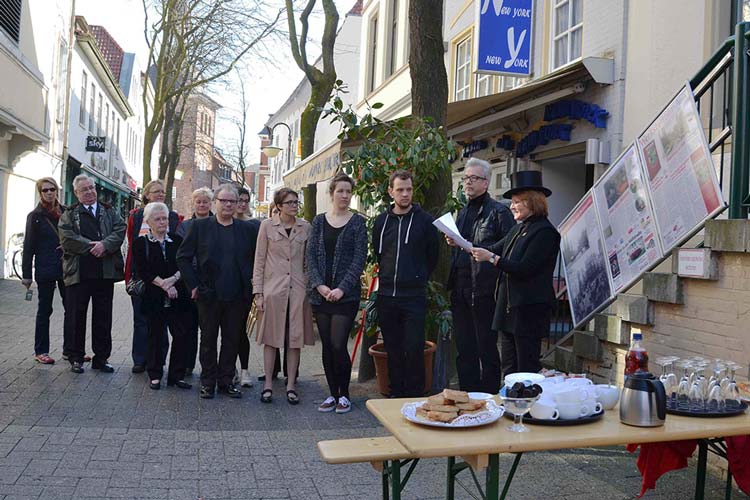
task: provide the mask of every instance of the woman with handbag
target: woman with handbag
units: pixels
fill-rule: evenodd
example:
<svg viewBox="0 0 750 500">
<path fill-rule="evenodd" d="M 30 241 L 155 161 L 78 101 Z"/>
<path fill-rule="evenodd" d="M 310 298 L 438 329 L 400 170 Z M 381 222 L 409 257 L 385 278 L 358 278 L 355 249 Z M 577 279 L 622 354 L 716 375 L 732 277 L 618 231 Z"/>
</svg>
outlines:
<svg viewBox="0 0 750 500">
<path fill-rule="evenodd" d="M 152 202 L 145 207 L 143 216 L 150 229 L 146 235 L 138 237 L 133 244 L 133 256 L 135 264 L 135 282 L 131 280 L 129 293 L 137 295 L 141 300 L 141 310 L 147 320 L 147 340 L 146 367 L 150 381 L 150 388 L 156 390 L 160 389 L 163 372 L 163 360 L 165 356 L 162 336 L 167 325 L 172 336 L 172 344 L 167 377 L 167 386 L 175 385 L 182 389 L 190 389 L 192 385 L 184 381 L 186 356 L 187 336 L 189 325 L 190 295 L 181 277 L 177 266 L 176 257 L 177 250 L 182 241 L 181 237 L 168 232 L 169 222 L 169 209 L 164 203 Z"/>
</svg>

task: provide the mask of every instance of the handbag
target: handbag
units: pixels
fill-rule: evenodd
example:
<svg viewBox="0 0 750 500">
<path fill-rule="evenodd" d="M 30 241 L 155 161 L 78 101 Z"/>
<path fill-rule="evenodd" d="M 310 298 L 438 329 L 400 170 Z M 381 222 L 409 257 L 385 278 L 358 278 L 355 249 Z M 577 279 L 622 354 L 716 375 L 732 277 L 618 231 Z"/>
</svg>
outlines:
<svg viewBox="0 0 750 500">
<path fill-rule="evenodd" d="M 144 295 L 146 289 L 146 285 L 145 281 L 139 278 L 135 278 L 135 269 L 133 269 L 133 272 L 131 272 L 131 277 L 130 281 L 126 285 L 126 293 L 131 296 L 140 297 Z M 149 252 L 149 248 L 148 239 L 145 242 L 145 249 L 146 259 L 148 262 Z M 134 264 L 132 262 L 134 268 Z"/>
</svg>

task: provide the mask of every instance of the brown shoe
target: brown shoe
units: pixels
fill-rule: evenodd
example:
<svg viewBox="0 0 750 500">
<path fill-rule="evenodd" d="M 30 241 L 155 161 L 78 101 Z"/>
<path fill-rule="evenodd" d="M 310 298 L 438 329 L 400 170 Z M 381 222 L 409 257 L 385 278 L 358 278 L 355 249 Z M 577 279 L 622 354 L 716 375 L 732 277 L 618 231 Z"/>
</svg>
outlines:
<svg viewBox="0 0 750 500">
<path fill-rule="evenodd" d="M 336 405 L 335 412 L 340 414 L 344 413 L 348 413 L 351 409 L 351 403 L 346 396 L 341 396 L 338 401 L 338 404 Z"/>
<path fill-rule="evenodd" d="M 47 354 L 41 354 L 33 356 L 35 357 L 33 358 L 38 362 L 42 364 L 46 364 L 50 365 L 55 363 L 55 360 L 52 358 Z"/>
<path fill-rule="evenodd" d="M 318 408 L 318 412 L 329 412 L 333 411 L 336 407 L 336 398 L 330 396 L 320 404 Z"/>
</svg>

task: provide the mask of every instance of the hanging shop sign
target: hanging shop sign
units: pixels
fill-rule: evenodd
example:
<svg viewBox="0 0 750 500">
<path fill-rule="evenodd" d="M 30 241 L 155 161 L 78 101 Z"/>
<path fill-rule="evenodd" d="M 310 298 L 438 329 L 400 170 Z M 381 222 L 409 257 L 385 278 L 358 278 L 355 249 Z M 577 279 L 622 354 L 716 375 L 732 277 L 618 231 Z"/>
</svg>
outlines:
<svg viewBox="0 0 750 500">
<path fill-rule="evenodd" d="M 479 141 L 474 141 L 470 143 L 464 144 L 462 150 L 462 157 L 467 158 L 471 156 L 471 155 L 488 147 L 488 141 L 484 140 L 477 140 Z"/>
<path fill-rule="evenodd" d="M 478 73 L 506 74 L 513 76 L 529 76 L 531 72 L 531 50 L 533 15 L 533 0 L 477 0 L 477 20 L 476 53 L 478 58 L 476 67 Z"/>
<path fill-rule="evenodd" d="M 106 137 L 92 136 L 87 136 L 86 145 L 86 151 L 93 152 L 105 152 Z"/>
</svg>

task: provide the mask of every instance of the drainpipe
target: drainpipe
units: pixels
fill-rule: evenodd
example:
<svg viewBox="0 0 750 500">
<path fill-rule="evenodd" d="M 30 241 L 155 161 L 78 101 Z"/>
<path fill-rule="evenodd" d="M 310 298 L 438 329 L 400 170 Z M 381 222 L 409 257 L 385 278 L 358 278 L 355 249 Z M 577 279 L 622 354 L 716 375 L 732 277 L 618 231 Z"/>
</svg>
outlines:
<svg viewBox="0 0 750 500">
<path fill-rule="evenodd" d="M 748 207 L 742 205 L 748 200 L 744 198 L 748 195 L 750 180 L 750 118 L 748 114 L 750 110 L 750 89 L 748 59 L 750 59 L 747 35 L 750 28 L 750 22 L 739 22 L 736 26 L 735 32 L 734 67 L 734 102 L 733 121 L 734 127 L 732 141 L 731 183 L 730 187 L 729 214 L 729 219 L 747 219 L 748 213 Z"/>
</svg>

